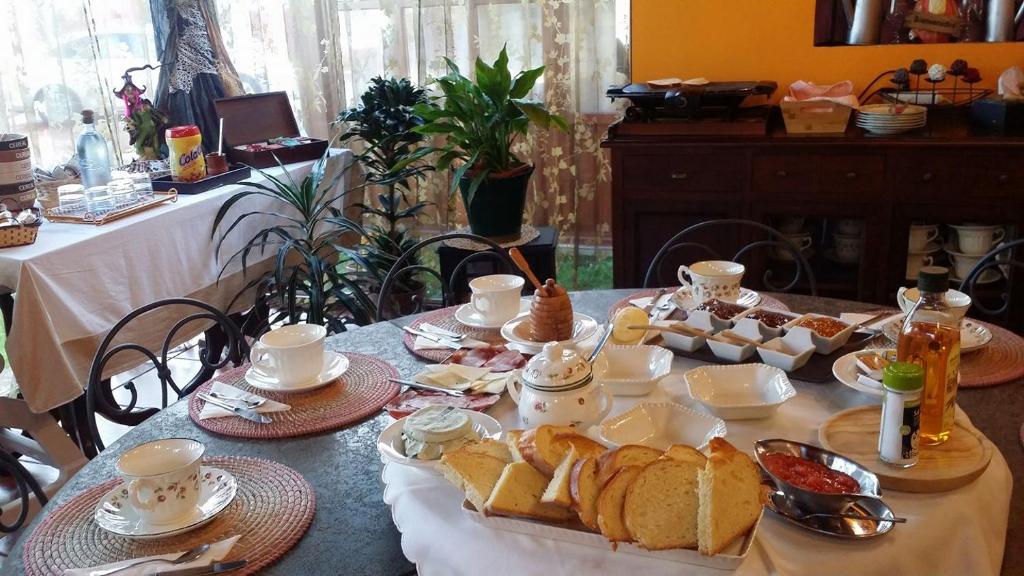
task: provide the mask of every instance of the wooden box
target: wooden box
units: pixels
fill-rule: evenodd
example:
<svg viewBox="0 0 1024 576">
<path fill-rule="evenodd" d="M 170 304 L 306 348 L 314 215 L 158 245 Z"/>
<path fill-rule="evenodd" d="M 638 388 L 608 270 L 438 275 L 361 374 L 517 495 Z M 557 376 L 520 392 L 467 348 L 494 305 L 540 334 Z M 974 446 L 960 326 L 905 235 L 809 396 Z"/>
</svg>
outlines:
<svg viewBox="0 0 1024 576">
<path fill-rule="evenodd" d="M 322 156 L 328 147 L 328 141 L 316 139 L 293 147 L 284 147 L 272 150 L 257 151 L 239 150 L 235 146 L 262 142 L 279 137 L 300 137 L 300 132 L 286 92 L 272 92 L 219 99 L 214 102 L 217 115 L 224 119 L 224 150 L 230 164 L 244 164 L 258 169 L 277 166 L 274 155 L 284 164 L 313 160 Z"/>
<path fill-rule="evenodd" d="M 847 106 L 828 101 L 781 101 L 780 105 L 787 133 L 798 134 L 841 134 L 845 133 L 852 109 Z"/>
</svg>

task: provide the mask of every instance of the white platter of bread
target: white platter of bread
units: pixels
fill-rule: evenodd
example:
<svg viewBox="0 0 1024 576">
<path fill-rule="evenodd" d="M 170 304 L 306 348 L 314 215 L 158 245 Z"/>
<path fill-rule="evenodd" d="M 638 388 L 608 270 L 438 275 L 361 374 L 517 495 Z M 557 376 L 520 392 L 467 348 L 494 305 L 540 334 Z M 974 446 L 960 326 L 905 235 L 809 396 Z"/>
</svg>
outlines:
<svg viewBox="0 0 1024 576">
<path fill-rule="evenodd" d="M 693 447 L 676 444 L 663 451 L 640 445 L 626 445 L 612 450 L 569 427 L 541 426 L 533 430 L 510 430 L 502 441 L 486 438 L 444 455 L 439 466 L 443 475 L 465 493 L 464 510 L 476 521 L 487 527 L 690 564 L 727 569 L 737 568 L 746 557 L 761 518 L 765 492 L 760 484 L 760 474 L 752 459 L 720 437 L 710 440 L 707 456 Z"/>
</svg>

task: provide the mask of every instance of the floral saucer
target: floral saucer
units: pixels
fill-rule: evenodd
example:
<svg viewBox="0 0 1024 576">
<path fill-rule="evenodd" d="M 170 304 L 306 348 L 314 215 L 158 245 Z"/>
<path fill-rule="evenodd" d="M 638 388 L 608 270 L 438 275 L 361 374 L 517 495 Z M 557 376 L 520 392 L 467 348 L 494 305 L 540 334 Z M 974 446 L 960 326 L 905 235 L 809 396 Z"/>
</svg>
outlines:
<svg viewBox="0 0 1024 576">
<path fill-rule="evenodd" d="M 235 497 L 237 490 L 237 482 L 233 475 L 219 468 L 204 466 L 200 467 L 200 493 L 196 508 L 191 515 L 186 516 L 175 522 L 156 525 L 150 524 L 143 520 L 129 502 L 126 486 L 121 483 L 101 498 L 95 509 L 94 517 L 98 525 L 103 529 L 114 534 L 134 539 L 152 539 L 168 537 L 190 531 L 206 524 L 227 507 Z"/>
<path fill-rule="evenodd" d="M 245 374 L 246 383 L 255 388 L 272 392 L 290 393 L 295 392 L 305 392 L 317 389 L 327 385 L 341 377 L 347 370 L 350 364 L 349 360 L 345 355 L 330 351 L 324 351 L 322 368 L 320 373 L 316 378 L 298 386 L 283 387 L 276 377 L 265 374 L 254 367 L 250 367 Z"/>
</svg>

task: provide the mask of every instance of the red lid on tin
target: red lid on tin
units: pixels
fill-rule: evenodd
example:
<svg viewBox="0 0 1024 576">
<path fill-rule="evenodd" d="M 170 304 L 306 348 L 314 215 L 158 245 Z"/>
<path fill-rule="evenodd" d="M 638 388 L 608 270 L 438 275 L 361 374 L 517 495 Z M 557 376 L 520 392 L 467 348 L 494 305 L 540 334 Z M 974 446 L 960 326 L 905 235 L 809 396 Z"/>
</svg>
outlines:
<svg viewBox="0 0 1024 576">
<path fill-rule="evenodd" d="M 183 137 L 196 136 L 200 134 L 199 128 L 195 125 L 187 125 L 183 126 L 179 126 L 168 128 L 166 131 L 166 137 L 171 138 L 179 138 Z"/>
</svg>

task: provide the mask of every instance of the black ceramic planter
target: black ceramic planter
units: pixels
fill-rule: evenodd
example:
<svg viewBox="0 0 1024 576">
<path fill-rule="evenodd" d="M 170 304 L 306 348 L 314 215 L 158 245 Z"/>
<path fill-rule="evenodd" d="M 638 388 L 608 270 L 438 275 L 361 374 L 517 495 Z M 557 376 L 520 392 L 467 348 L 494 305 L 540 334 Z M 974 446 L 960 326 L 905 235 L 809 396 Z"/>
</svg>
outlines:
<svg viewBox="0 0 1024 576">
<path fill-rule="evenodd" d="M 466 208 L 471 232 L 477 235 L 488 237 L 514 237 L 520 234 L 523 217 L 527 189 L 534 167 L 531 165 L 520 173 L 500 178 L 489 178 L 482 182 L 476 191 L 471 206 L 467 199 L 472 177 L 467 175 L 462 178 L 459 183 L 463 203 Z"/>
</svg>

